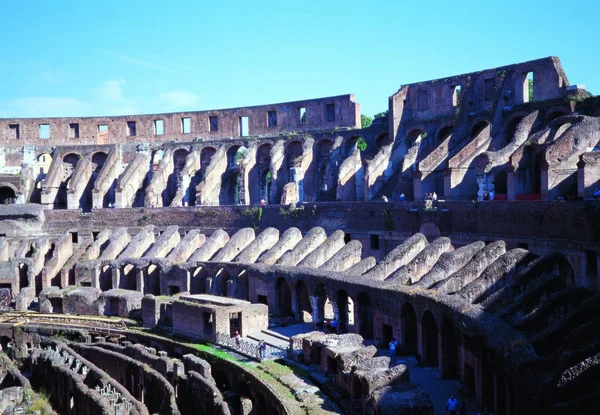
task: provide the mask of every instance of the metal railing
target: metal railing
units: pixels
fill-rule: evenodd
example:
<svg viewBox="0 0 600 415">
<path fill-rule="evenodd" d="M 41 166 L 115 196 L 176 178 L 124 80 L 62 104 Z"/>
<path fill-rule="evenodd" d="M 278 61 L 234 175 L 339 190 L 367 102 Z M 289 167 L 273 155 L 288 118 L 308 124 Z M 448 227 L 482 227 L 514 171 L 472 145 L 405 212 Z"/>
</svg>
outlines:
<svg viewBox="0 0 600 415">
<path fill-rule="evenodd" d="M 242 338 L 238 340 L 226 334 L 217 332 L 216 335 L 216 343 L 220 345 L 231 349 L 237 352 L 258 360 L 268 359 L 266 360 L 283 358 L 288 355 L 288 350 L 269 345 L 264 349 L 263 356 L 260 355 L 260 349 L 257 344 L 248 341 Z"/>
</svg>

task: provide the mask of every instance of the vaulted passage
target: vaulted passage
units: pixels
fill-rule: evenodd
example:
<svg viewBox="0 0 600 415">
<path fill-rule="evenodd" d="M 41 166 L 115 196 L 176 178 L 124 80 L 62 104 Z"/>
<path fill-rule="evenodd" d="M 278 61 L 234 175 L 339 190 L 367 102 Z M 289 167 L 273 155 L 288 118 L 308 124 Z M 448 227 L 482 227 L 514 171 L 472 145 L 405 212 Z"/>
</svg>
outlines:
<svg viewBox="0 0 600 415">
<path fill-rule="evenodd" d="M 401 340 L 402 351 L 406 354 L 417 354 L 417 320 L 415 310 L 409 303 L 405 303 L 402 308 L 401 315 L 401 331 L 402 335 Z"/>
<path fill-rule="evenodd" d="M 289 285 L 286 280 L 281 276 L 276 283 L 278 306 L 280 314 L 290 315 L 292 314 L 292 310 L 291 291 Z"/>
<path fill-rule="evenodd" d="M 297 309 L 296 318 L 301 322 L 308 322 L 312 321 L 312 314 L 313 310 L 311 305 L 308 288 L 304 281 L 298 281 L 296 284 L 296 297 Z"/>
<path fill-rule="evenodd" d="M 425 366 L 438 366 L 438 333 L 437 324 L 433 315 L 430 311 L 426 311 L 423 315 L 422 322 L 422 350 L 421 363 Z"/>
<path fill-rule="evenodd" d="M 4 186 L 0 187 L 0 204 L 11 204 L 15 203 L 15 200 L 16 196 L 15 191 L 11 188 L 7 186 Z"/>
</svg>

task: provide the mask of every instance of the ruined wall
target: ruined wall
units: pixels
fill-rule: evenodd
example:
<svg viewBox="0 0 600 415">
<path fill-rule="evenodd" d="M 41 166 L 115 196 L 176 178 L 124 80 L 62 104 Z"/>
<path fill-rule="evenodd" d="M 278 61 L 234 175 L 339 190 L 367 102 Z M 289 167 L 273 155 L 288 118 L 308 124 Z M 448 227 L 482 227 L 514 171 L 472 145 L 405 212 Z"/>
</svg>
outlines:
<svg viewBox="0 0 600 415">
<path fill-rule="evenodd" d="M 248 117 L 248 135 L 252 136 L 297 131 L 307 131 L 337 127 L 357 128 L 360 124 L 360 105 L 355 102 L 354 95 L 343 95 L 331 97 L 242 108 L 160 114 L 117 116 L 15 119 L 0 119 L 0 143 L 7 146 L 22 146 L 23 143 L 41 145 L 94 144 L 179 141 L 188 141 L 195 137 L 210 139 L 237 137 L 242 136 L 240 117 Z M 40 138 L 40 125 L 49 125 L 49 138 Z M 306 123 L 301 122 L 300 108 L 306 110 Z M 162 122 L 162 134 L 157 134 L 157 120 Z"/>
</svg>

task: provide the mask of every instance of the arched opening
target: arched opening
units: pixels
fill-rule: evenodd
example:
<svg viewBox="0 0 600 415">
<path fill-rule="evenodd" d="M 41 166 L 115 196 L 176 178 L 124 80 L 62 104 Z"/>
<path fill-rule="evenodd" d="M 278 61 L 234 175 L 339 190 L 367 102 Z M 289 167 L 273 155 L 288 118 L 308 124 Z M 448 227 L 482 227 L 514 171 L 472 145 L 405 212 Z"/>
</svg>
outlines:
<svg viewBox="0 0 600 415">
<path fill-rule="evenodd" d="M 240 145 L 231 145 L 227 151 L 227 170 L 221 175 L 221 188 L 219 198 L 219 205 L 237 205 L 241 199 L 241 194 L 240 171 L 239 164 L 242 153 L 239 151 L 241 147 Z"/>
<path fill-rule="evenodd" d="M 167 180 L 167 185 L 162 193 L 163 206 L 169 206 L 177 193 L 177 191 L 183 180 L 182 173 L 185 169 L 187 158 L 190 153 L 187 149 L 180 148 L 173 152 L 173 172 L 169 176 Z"/>
<path fill-rule="evenodd" d="M 546 124 L 547 124 L 552 121 L 563 116 L 569 115 L 567 114 L 569 113 L 565 110 L 556 110 L 549 113 L 546 118 Z"/>
<path fill-rule="evenodd" d="M 438 132 L 436 139 L 439 142 L 444 140 L 448 138 L 451 134 L 454 127 L 453 125 L 449 125 L 442 127 Z"/>
<path fill-rule="evenodd" d="M 357 143 L 360 138 L 359 136 L 352 136 L 346 141 L 345 146 L 345 154 L 346 158 L 352 156 L 352 155 L 357 148 Z"/>
<path fill-rule="evenodd" d="M 205 178 L 206 171 L 210 163 L 212 158 L 216 152 L 216 149 L 212 147 L 203 147 L 200 153 L 200 169 L 197 174 L 199 177 L 199 182 Z"/>
<path fill-rule="evenodd" d="M 271 156 L 272 144 L 263 144 L 257 149 L 256 156 L 256 163 L 252 171 L 249 175 L 249 187 L 251 195 L 251 203 L 259 204 L 262 199 L 267 204 L 271 203 L 270 198 L 272 178 L 272 173 L 270 169 L 271 161 Z"/>
<path fill-rule="evenodd" d="M 370 339 L 374 337 L 373 324 L 373 315 L 370 298 L 367 293 L 361 292 L 358 297 L 358 317 L 359 333 L 362 337 L 366 339 Z"/>
<path fill-rule="evenodd" d="M 385 132 L 376 137 L 375 141 L 375 145 L 378 150 L 390 144 L 391 144 L 392 140 L 390 138 L 389 133 Z"/>
<path fill-rule="evenodd" d="M 308 288 L 305 282 L 301 280 L 297 282 L 295 287 L 296 291 L 296 299 L 297 309 L 296 318 L 301 322 L 312 322 L 312 312 L 313 312 L 310 300 Z"/>
<path fill-rule="evenodd" d="M 31 203 L 41 203 L 41 198 L 42 182 L 46 177 L 50 168 L 52 161 L 51 155 L 47 153 L 43 153 L 38 156 L 36 160 L 36 164 L 34 172 L 35 180 L 35 185 L 30 199 Z"/>
<path fill-rule="evenodd" d="M 215 382 L 215 384 L 221 393 L 224 393 L 231 390 L 231 387 L 228 375 L 224 372 L 221 370 L 215 370 L 214 367 L 211 373 L 213 378 Z"/>
<path fill-rule="evenodd" d="M 101 269 L 99 277 L 99 281 L 100 289 L 103 291 L 107 291 L 111 289 L 112 289 L 112 270 L 110 266 L 106 265 L 101 268 Z"/>
<path fill-rule="evenodd" d="M 220 269 L 217 273 L 215 279 L 216 279 L 215 284 L 215 295 L 226 297 L 228 296 L 228 292 L 227 288 L 228 282 L 230 279 L 230 273 L 224 269 Z"/>
<path fill-rule="evenodd" d="M 458 378 L 459 374 L 459 356 L 457 335 L 453 324 L 448 318 L 443 322 L 442 337 L 443 369 L 443 375 L 445 379 Z"/>
<path fill-rule="evenodd" d="M 336 301 L 338 309 L 339 329 L 341 330 L 338 332 L 350 332 L 354 325 L 354 302 L 345 290 L 338 290 L 337 297 Z"/>
<path fill-rule="evenodd" d="M 92 192 L 94 188 L 96 180 L 106 161 L 108 154 L 104 152 L 100 151 L 93 154 L 91 158 L 91 166 L 90 164 L 91 173 L 90 177 L 82 194 L 79 200 L 79 207 L 84 211 L 89 212 L 93 206 Z M 106 202 L 105 207 L 108 207 L 108 202 Z"/>
<path fill-rule="evenodd" d="M 316 152 L 315 156 L 316 166 L 315 188 L 317 201 L 331 201 L 336 197 L 333 193 L 333 178 L 331 177 L 331 172 L 327 171 L 333 145 L 333 141 L 326 139 L 321 139 L 316 146 Z"/>
<path fill-rule="evenodd" d="M 438 366 L 438 333 L 436 320 L 431 312 L 428 310 L 423 314 L 422 323 L 422 347 L 423 355 L 420 363 L 424 366 Z"/>
<path fill-rule="evenodd" d="M 405 303 L 402 308 L 401 313 L 401 338 L 402 352 L 405 354 L 417 354 L 417 320 L 416 313 L 411 304 Z"/>
<path fill-rule="evenodd" d="M 286 159 L 284 165 L 282 166 L 285 170 L 283 175 L 284 183 L 280 186 L 278 186 L 278 191 L 277 200 L 280 201 L 282 191 L 285 184 L 292 182 L 296 183 L 298 188 L 298 195 L 300 199 L 303 194 L 304 173 L 301 168 L 303 149 L 303 143 L 299 141 L 293 141 L 285 148 L 285 155 Z"/>
<path fill-rule="evenodd" d="M 277 299 L 278 309 L 280 314 L 288 316 L 292 314 L 292 310 L 291 305 L 292 305 L 291 296 L 291 291 L 289 285 L 284 277 L 279 277 L 276 283 Z"/>
<path fill-rule="evenodd" d="M 54 209 L 67 209 L 67 190 L 70 178 L 73 174 L 80 159 L 79 155 L 73 153 L 69 153 L 63 157 L 62 164 L 62 175 L 60 184 L 55 198 L 54 205 Z"/>
<path fill-rule="evenodd" d="M 0 204 L 4 205 L 9 204 L 14 204 L 16 199 L 16 195 L 14 190 L 11 187 L 7 186 L 3 186 L 1 187 L 0 188 Z"/>
<path fill-rule="evenodd" d="M 470 137 L 473 139 L 477 137 L 478 135 L 482 133 L 489 124 L 490 123 L 486 120 L 482 120 L 475 124 L 472 128 L 470 133 Z"/>
</svg>

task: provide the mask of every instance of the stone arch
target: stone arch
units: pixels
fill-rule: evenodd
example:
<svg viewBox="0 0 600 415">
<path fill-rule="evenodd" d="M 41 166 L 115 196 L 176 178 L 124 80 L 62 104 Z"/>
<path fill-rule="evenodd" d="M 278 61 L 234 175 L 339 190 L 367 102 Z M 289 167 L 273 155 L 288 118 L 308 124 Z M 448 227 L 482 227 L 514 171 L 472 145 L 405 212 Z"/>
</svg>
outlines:
<svg viewBox="0 0 600 415">
<path fill-rule="evenodd" d="M 375 138 L 375 145 L 377 149 L 379 149 L 392 143 L 392 140 L 391 140 L 388 132 L 384 132 L 379 135 Z"/>
<path fill-rule="evenodd" d="M 221 393 L 224 393 L 231 390 L 231 383 L 228 374 L 222 370 L 212 368 L 211 373 L 217 387 Z"/>
<path fill-rule="evenodd" d="M 427 136 L 426 130 L 422 128 L 413 128 L 406 134 L 405 139 L 406 148 L 410 148 L 417 145 L 421 144 L 423 139 Z"/>
<path fill-rule="evenodd" d="M 99 285 L 101 290 L 103 291 L 107 291 L 111 289 L 112 287 L 112 269 L 109 265 L 105 265 L 101 267 L 99 274 Z"/>
<path fill-rule="evenodd" d="M 328 171 L 328 167 L 334 142 L 328 138 L 324 138 L 315 143 L 314 148 L 314 159 L 316 163 L 316 171 L 314 187 L 317 195 L 317 200 L 323 199 L 326 193 L 333 189 L 333 180 L 331 176 L 331 172 Z"/>
<path fill-rule="evenodd" d="M 249 184 L 251 203 L 257 204 L 264 199 L 267 204 L 271 202 L 269 199 L 272 181 L 271 162 L 271 151 L 273 147 L 271 143 L 263 143 L 256 149 L 255 165 L 249 175 Z"/>
<path fill-rule="evenodd" d="M 62 175 L 61 180 L 54 202 L 54 209 L 67 209 L 67 192 L 68 184 L 79 162 L 82 158 L 80 154 L 75 152 L 71 152 L 66 154 L 62 157 Z"/>
<path fill-rule="evenodd" d="M 484 118 L 478 118 L 471 124 L 470 133 L 470 138 L 473 139 L 477 137 L 484 129 L 490 125 L 490 123 L 488 119 Z"/>
<path fill-rule="evenodd" d="M 441 231 L 439 227 L 436 223 L 430 222 L 425 222 L 427 223 L 423 223 L 419 229 L 419 233 L 422 233 L 426 237 L 428 241 L 432 241 L 437 238 L 441 236 Z"/>
<path fill-rule="evenodd" d="M 350 157 L 356 148 L 358 140 L 360 139 L 360 136 L 352 136 L 346 140 L 345 145 L 345 155 L 346 157 Z"/>
<path fill-rule="evenodd" d="M 424 366 L 438 366 L 438 325 L 431 311 L 426 310 L 423 315 L 421 322 L 421 339 L 422 349 L 421 364 Z"/>
<path fill-rule="evenodd" d="M 292 304 L 291 291 L 290 287 L 288 283 L 284 277 L 279 277 L 276 282 L 277 305 L 279 313 L 282 314 L 288 315 L 292 314 Z"/>
<path fill-rule="evenodd" d="M 554 107 L 550 109 L 549 109 L 545 118 L 545 123 L 547 124 L 556 119 L 570 114 L 570 112 L 567 108 L 563 107 Z"/>
<path fill-rule="evenodd" d="M 297 281 L 295 286 L 296 304 L 296 319 L 301 322 L 308 322 L 312 321 L 312 316 L 313 310 L 311 305 L 308 287 L 303 280 Z"/>
<path fill-rule="evenodd" d="M 12 184 L 8 183 L 0 183 L 0 204 L 14 204 L 16 199 L 16 190 L 14 186 Z"/>
<path fill-rule="evenodd" d="M 439 128 L 437 132 L 436 133 L 436 141 L 439 142 L 444 140 L 453 132 L 454 126 L 453 124 L 448 124 Z"/>
<path fill-rule="evenodd" d="M 221 175 L 221 187 L 219 197 L 219 205 L 234 205 L 239 203 L 241 199 L 241 195 L 240 170 L 237 157 L 238 152 L 242 146 L 238 143 L 229 146 L 226 152 L 227 164 L 227 170 Z"/>
<path fill-rule="evenodd" d="M 217 273 L 213 282 L 215 285 L 214 291 L 216 295 L 226 297 L 228 296 L 228 292 L 227 288 L 228 282 L 230 279 L 230 274 L 225 268 L 221 268 Z"/>
<path fill-rule="evenodd" d="M 212 158 L 216 152 L 215 148 L 210 146 L 206 146 L 201 149 L 200 154 L 200 164 L 199 177 L 200 181 L 204 179 L 206 172 L 206 170 L 210 163 Z"/>
<path fill-rule="evenodd" d="M 401 312 L 401 343 L 404 354 L 416 354 L 418 342 L 417 339 L 417 318 L 416 313 L 413 307 L 410 303 L 406 302 L 402 307 Z"/>
<path fill-rule="evenodd" d="M 447 318 L 443 321 L 442 334 L 442 359 L 443 365 L 442 369 L 443 377 L 447 379 L 452 378 L 459 378 L 459 358 L 458 337 L 452 321 Z"/>
<path fill-rule="evenodd" d="M 313 317 L 314 323 L 318 324 L 322 324 L 325 318 L 325 307 L 328 302 L 327 293 L 325 286 L 321 282 L 316 288 L 314 292 L 314 296 L 316 297 L 316 304 L 317 308 L 314 312 L 317 318 Z"/>
<path fill-rule="evenodd" d="M 358 296 L 357 301 L 357 306 L 358 310 L 357 315 L 355 321 L 358 321 L 359 333 L 364 339 L 369 339 L 374 337 L 373 322 L 373 312 L 371 302 L 369 295 L 364 292 L 360 292 Z"/>
</svg>

